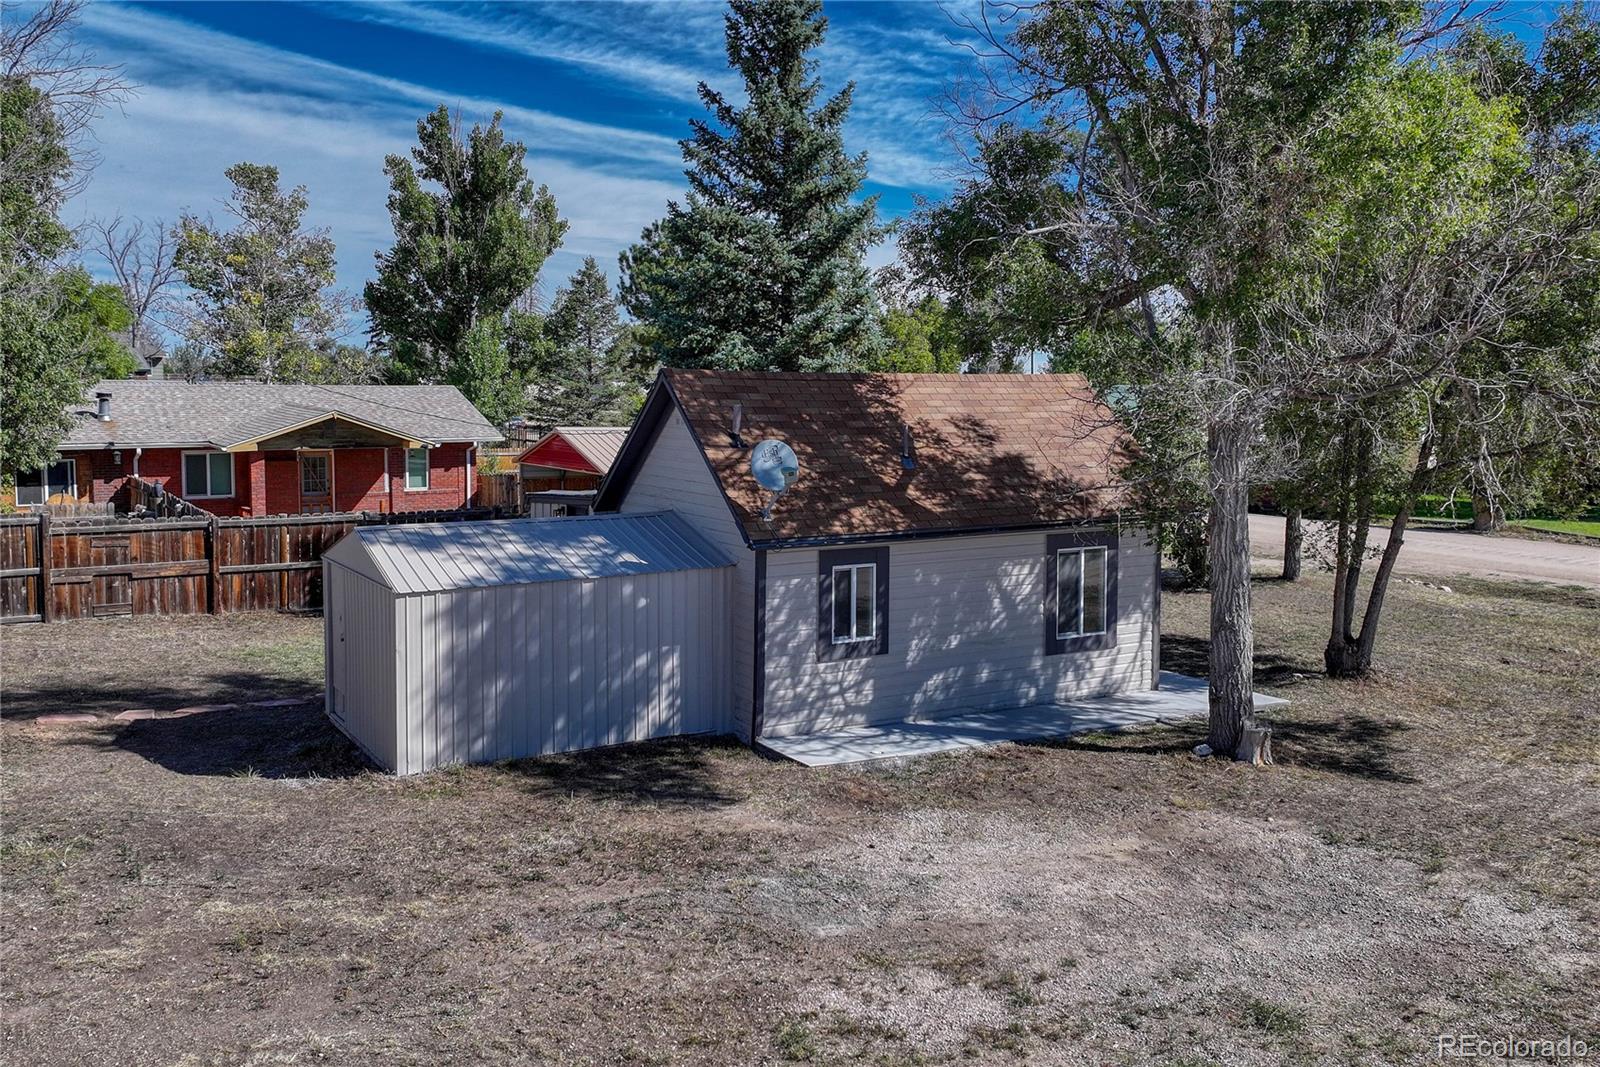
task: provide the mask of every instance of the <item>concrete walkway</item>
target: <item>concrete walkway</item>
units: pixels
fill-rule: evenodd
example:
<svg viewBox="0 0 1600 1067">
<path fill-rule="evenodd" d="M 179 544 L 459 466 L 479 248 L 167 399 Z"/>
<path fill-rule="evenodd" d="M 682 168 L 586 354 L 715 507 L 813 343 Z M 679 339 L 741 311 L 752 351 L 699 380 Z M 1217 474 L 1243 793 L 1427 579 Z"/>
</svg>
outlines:
<svg viewBox="0 0 1600 1067">
<path fill-rule="evenodd" d="M 1408 528 L 1396 566 L 1396 573 L 1448 578 L 1462 575 L 1501 580 L 1533 581 L 1584 586 L 1600 590 L 1600 547 L 1559 541 L 1526 539 L 1509 536 L 1486 536 L 1463 531 Z M 1282 516 L 1250 515 L 1252 557 L 1281 568 L 1285 520 Z M 1372 539 L 1380 548 L 1387 535 L 1387 527 L 1373 527 Z M 1313 522 L 1306 525 L 1319 527 L 1327 524 Z"/>
<path fill-rule="evenodd" d="M 758 743 L 766 749 L 809 767 L 918 756 L 1008 742 L 1057 738 L 1080 733 L 1167 722 L 1208 714 L 1207 684 L 1204 679 L 1162 671 L 1159 690 L 1115 695 L 1073 702 L 958 714 L 929 720 L 908 720 L 786 737 L 762 737 Z M 1258 692 L 1254 695 L 1257 708 L 1285 705 L 1288 701 Z"/>
</svg>

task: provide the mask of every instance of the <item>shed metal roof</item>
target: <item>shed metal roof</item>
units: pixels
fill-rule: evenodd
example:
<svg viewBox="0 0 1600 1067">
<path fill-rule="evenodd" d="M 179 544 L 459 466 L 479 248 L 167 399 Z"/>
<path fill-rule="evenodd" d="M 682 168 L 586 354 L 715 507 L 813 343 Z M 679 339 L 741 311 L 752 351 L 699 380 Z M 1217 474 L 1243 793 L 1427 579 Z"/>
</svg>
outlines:
<svg viewBox="0 0 1600 1067">
<path fill-rule="evenodd" d="M 325 554 L 336 562 L 360 564 L 350 554 L 361 553 L 374 565 L 389 588 L 400 594 L 439 592 L 470 588 L 728 567 L 733 564 L 675 514 L 668 511 L 642 514 L 610 514 L 562 518 L 390 525 L 359 528 Z"/>
</svg>

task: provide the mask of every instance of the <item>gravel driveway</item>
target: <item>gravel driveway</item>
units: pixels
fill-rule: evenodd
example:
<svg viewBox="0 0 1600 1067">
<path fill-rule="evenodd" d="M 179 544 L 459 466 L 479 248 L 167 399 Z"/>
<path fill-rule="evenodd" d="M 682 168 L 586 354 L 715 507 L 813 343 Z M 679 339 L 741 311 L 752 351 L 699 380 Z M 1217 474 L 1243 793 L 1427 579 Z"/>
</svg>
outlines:
<svg viewBox="0 0 1600 1067">
<path fill-rule="evenodd" d="M 1407 532 L 1396 573 L 1444 577 L 1472 576 L 1481 578 L 1547 582 L 1600 589 L 1600 547 L 1556 541 L 1536 540 L 1505 536 L 1487 536 L 1461 531 L 1411 529 Z M 1250 519 L 1253 558 L 1282 565 L 1284 518 L 1277 516 L 1251 514 Z M 1374 528 L 1374 537 L 1380 546 L 1387 530 Z M 1314 529 L 1328 526 L 1324 523 L 1308 522 L 1308 538 Z"/>
</svg>

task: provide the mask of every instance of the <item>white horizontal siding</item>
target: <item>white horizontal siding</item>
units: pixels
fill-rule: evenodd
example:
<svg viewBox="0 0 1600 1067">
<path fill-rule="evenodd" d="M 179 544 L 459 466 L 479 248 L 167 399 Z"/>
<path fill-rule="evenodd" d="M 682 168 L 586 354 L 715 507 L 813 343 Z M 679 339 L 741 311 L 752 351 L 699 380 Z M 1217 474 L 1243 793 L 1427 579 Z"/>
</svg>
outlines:
<svg viewBox="0 0 1600 1067">
<path fill-rule="evenodd" d="M 733 732 L 748 740 L 753 684 L 754 556 L 746 546 L 726 502 L 680 414 L 675 408 L 668 415 L 618 509 L 625 513 L 671 510 L 735 562 L 728 599 L 732 698 L 726 721 L 718 726 L 718 732 Z"/>
<path fill-rule="evenodd" d="M 890 544 L 888 651 L 885 655 L 818 663 L 818 551 L 790 550 L 768 552 L 764 733 L 776 736 L 845 725 L 952 713 L 960 709 L 1018 706 L 1150 687 L 1155 670 L 1157 557 L 1141 532 L 1124 532 L 1119 545 L 1117 645 L 1103 651 L 1046 656 L 1044 648 L 1045 531 L 903 541 Z"/>
</svg>

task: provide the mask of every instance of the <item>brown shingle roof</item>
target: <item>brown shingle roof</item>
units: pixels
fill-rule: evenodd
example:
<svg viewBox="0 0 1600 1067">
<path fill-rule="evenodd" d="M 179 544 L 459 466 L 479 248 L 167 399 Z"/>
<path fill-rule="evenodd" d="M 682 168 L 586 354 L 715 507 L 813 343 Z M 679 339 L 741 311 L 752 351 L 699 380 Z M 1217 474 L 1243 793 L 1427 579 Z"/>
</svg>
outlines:
<svg viewBox="0 0 1600 1067">
<path fill-rule="evenodd" d="M 1080 375 L 870 375 L 742 373 L 670 369 L 662 372 L 751 542 L 1047 524 L 1110 516 L 1125 502 L 1118 474 L 1132 442 Z M 769 436 L 789 443 L 800 461 L 800 478 L 773 508 L 770 522 L 760 518 L 765 499 L 748 470 L 748 447 Z M 910 423 L 916 465 L 905 471 L 901 462 L 901 423 Z M 742 448 L 733 446 L 730 435 L 732 406 L 743 404 Z"/>
</svg>

